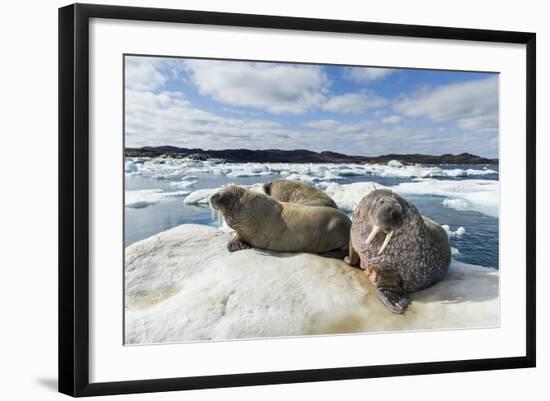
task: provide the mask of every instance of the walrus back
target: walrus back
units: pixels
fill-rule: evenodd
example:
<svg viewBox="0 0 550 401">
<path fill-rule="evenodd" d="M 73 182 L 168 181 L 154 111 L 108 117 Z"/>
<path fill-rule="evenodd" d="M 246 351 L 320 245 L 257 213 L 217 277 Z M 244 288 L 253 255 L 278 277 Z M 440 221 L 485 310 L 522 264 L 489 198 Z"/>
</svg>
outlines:
<svg viewBox="0 0 550 401">
<path fill-rule="evenodd" d="M 296 181 L 283 179 L 279 179 L 267 183 L 263 185 L 264 193 L 281 202 L 296 203 L 311 206 L 324 206 L 333 208 L 337 208 L 337 206 L 333 199 L 322 191 L 315 187 L 307 184 Z"/>
<path fill-rule="evenodd" d="M 351 228 L 351 221 L 346 214 L 336 209 L 325 206 L 306 206 L 298 204 L 288 203 L 281 203 L 284 205 L 281 217 L 289 229 L 285 233 L 289 247 L 296 243 L 296 251 L 320 253 L 327 252 L 347 247 L 349 240 L 349 235 Z"/>
</svg>

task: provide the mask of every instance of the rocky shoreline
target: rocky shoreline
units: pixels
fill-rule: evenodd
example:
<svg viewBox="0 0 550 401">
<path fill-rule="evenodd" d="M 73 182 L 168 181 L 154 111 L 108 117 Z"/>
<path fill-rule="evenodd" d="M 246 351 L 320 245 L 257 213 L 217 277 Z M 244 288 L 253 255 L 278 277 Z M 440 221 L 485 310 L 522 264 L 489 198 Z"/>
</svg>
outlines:
<svg viewBox="0 0 550 401">
<path fill-rule="evenodd" d="M 404 164 L 473 164 L 498 165 L 498 159 L 490 159 L 467 153 L 455 155 L 450 154 L 438 155 L 408 154 L 392 154 L 377 156 L 356 156 L 327 151 L 317 152 L 306 150 L 289 150 L 271 149 L 261 150 L 239 149 L 210 150 L 182 148 L 171 146 L 159 146 L 157 147 L 125 148 L 125 157 L 155 157 L 188 158 L 197 160 L 222 159 L 227 162 L 242 163 L 250 162 L 265 163 L 387 163 L 393 160 L 398 160 Z"/>
</svg>

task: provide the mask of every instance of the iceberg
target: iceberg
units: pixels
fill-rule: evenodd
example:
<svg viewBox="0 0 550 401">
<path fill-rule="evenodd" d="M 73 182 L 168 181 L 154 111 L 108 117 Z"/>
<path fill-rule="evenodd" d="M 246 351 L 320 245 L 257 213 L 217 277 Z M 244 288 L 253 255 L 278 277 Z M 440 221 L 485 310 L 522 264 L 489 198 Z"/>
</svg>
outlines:
<svg viewBox="0 0 550 401">
<path fill-rule="evenodd" d="M 341 261 L 310 254 L 280 254 L 254 249 L 229 253 L 225 246 L 232 235 L 211 227 L 196 225 L 181 225 L 128 246 L 125 253 L 125 344 L 144 344 L 248 338 L 405 330 L 419 330 L 494 327 L 499 324 L 499 304 L 498 300 L 499 274 L 496 270 L 453 261 L 446 279 L 428 289 L 412 294 L 413 302 L 404 315 L 394 315 L 381 304 L 374 294 L 374 289 L 362 271 L 351 267 Z"/>
<path fill-rule="evenodd" d="M 164 199 L 172 197 L 182 197 L 188 195 L 190 191 L 181 191 L 165 192 L 161 189 L 147 189 L 145 190 L 137 190 L 125 191 L 125 207 L 138 209 L 139 208 L 144 208 L 148 206 L 153 205 Z"/>
</svg>

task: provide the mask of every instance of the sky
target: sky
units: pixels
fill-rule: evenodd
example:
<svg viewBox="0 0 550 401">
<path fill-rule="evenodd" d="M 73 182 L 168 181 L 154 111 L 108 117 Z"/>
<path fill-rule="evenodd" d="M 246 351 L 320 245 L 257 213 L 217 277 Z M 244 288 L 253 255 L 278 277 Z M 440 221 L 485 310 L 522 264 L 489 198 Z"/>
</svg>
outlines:
<svg viewBox="0 0 550 401">
<path fill-rule="evenodd" d="M 498 157 L 498 74 L 488 73 L 324 65 L 131 56 L 125 56 L 125 147 L 173 145 L 180 147 L 210 149 L 306 149 L 316 151 L 330 151 L 353 155 L 374 156 L 391 153 L 456 154 L 466 152 L 486 157 Z"/>
</svg>

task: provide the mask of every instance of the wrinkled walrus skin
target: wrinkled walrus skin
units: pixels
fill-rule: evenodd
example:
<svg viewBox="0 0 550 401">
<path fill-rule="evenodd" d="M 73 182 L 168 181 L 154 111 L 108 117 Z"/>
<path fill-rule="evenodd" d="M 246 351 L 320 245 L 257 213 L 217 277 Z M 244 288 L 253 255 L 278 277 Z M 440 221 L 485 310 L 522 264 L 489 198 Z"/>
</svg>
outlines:
<svg viewBox="0 0 550 401">
<path fill-rule="evenodd" d="M 334 208 L 338 207 L 332 198 L 322 191 L 315 187 L 307 184 L 296 181 L 284 179 L 277 179 L 263 185 L 263 188 L 266 194 L 279 201 L 282 202 L 296 203 L 313 206 L 325 206 Z"/>
<path fill-rule="evenodd" d="M 333 208 L 321 206 L 308 206 L 290 203 L 280 202 L 267 195 L 240 187 L 232 185 L 222 189 L 211 196 L 209 202 L 212 207 L 222 212 L 227 224 L 236 231 L 236 236 L 228 245 L 229 251 L 235 251 L 252 247 L 279 252 L 293 252 L 326 253 L 348 247 L 351 222 L 345 213 Z"/>
<path fill-rule="evenodd" d="M 367 274 L 377 289 L 377 296 L 389 310 L 395 313 L 403 313 L 411 301 L 408 294 L 428 287 L 444 278 L 451 262 L 451 249 L 447 234 L 439 224 L 421 215 L 413 204 L 389 190 L 375 190 L 363 198 L 353 213 L 353 222 L 350 237 L 350 254 L 345 261 L 352 265 L 359 265 Z"/>
</svg>

